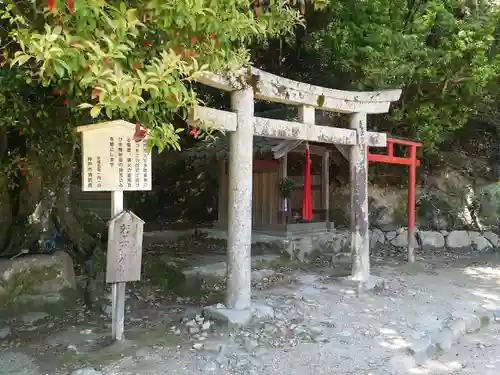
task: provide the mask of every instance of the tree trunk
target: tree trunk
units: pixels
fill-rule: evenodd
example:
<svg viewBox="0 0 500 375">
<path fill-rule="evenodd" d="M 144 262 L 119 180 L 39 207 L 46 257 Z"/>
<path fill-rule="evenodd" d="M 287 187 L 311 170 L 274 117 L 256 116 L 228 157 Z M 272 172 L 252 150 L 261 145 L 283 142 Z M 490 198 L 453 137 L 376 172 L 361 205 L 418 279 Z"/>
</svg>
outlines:
<svg viewBox="0 0 500 375">
<path fill-rule="evenodd" d="M 495 164 L 494 162 L 495 168 L 495 173 L 497 181 L 500 181 L 500 125 L 495 124 L 496 128 L 496 139 L 495 156 L 494 155 Z"/>
<path fill-rule="evenodd" d="M 2 174 L 2 172 L 0 169 L 0 252 L 5 248 L 10 240 L 10 230 L 12 222 L 11 207 L 10 197 L 8 193 L 8 177 Z M 3 160 L 7 152 L 7 133 L 0 128 L 0 162 Z"/>
<path fill-rule="evenodd" d="M 10 202 L 10 198 L 7 189 L 7 184 L 0 179 L 0 254 L 3 249 L 7 247 L 10 241 L 10 231 L 12 223 L 11 206 Z"/>
<path fill-rule="evenodd" d="M 61 234 L 65 236 L 69 242 L 73 245 L 76 252 L 74 256 L 78 257 L 80 261 L 86 261 L 92 255 L 90 250 L 95 248 L 99 239 L 92 236 L 86 232 L 83 224 L 76 216 L 71 199 L 71 185 L 73 169 L 73 162 L 75 154 L 74 148 L 66 166 L 61 171 L 58 181 L 59 183 L 56 192 L 56 199 L 52 214 L 53 219 Z"/>
</svg>

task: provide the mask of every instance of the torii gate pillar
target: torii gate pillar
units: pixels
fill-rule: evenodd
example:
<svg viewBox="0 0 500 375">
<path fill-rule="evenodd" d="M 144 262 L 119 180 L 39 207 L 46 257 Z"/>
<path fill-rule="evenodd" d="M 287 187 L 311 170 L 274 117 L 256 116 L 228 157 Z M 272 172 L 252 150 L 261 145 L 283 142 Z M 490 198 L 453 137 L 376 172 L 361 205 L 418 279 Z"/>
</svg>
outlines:
<svg viewBox="0 0 500 375">
<path fill-rule="evenodd" d="M 368 183 L 367 153 L 368 149 L 367 136 L 367 113 L 353 113 L 350 119 L 350 128 L 357 131 L 357 140 L 356 144 L 350 147 L 350 183 L 351 213 L 350 222 L 352 265 L 352 272 L 351 276 L 353 280 L 362 281 L 368 280 L 370 276 L 369 227 Z"/>
<path fill-rule="evenodd" d="M 251 300 L 251 246 L 252 224 L 253 139 L 254 129 L 254 95 L 253 90 L 250 86 L 245 89 L 231 92 L 231 108 L 237 115 L 237 126 L 235 131 L 229 133 L 229 161 L 228 178 L 229 182 L 228 197 L 228 246 L 226 308 L 241 310 L 250 308 Z"/>
</svg>

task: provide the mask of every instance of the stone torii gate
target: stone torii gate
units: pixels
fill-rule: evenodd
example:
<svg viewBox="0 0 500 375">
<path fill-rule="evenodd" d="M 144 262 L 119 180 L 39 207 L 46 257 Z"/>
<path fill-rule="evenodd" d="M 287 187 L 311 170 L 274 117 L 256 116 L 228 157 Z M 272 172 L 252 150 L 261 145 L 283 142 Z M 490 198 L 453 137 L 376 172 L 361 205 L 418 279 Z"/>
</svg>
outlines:
<svg viewBox="0 0 500 375">
<path fill-rule="evenodd" d="M 246 310 L 251 308 L 251 261 L 253 137 L 258 136 L 345 145 L 350 146 L 351 224 L 352 279 L 364 283 L 370 276 L 368 205 L 368 171 L 367 146 L 386 147 L 386 133 L 367 132 L 367 114 L 387 113 L 392 102 L 399 100 L 401 90 L 369 92 L 354 92 L 328 89 L 295 81 L 274 75 L 252 67 L 240 70 L 230 76 L 208 74 L 197 80 L 203 84 L 230 92 L 232 112 L 197 106 L 190 117 L 190 123 L 207 122 L 219 130 L 229 132 L 228 193 L 228 245 L 226 305 L 228 309 Z M 299 107 L 299 122 L 254 117 L 254 99 L 283 103 Z M 329 111 L 351 114 L 350 129 L 315 125 L 315 108 Z"/>
</svg>

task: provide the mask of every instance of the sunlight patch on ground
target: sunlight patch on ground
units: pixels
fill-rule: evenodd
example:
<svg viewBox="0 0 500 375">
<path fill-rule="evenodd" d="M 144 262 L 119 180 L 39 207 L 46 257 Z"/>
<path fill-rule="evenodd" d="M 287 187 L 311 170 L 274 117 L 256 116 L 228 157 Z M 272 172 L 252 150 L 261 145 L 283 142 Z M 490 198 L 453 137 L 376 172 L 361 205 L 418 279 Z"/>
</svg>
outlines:
<svg viewBox="0 0 500 375">
<path fill-rule="evenodd" d="M 488 292 L 485 291 L 481 289 L 476 289 L 471 291 L 471 293 L 475 296 L 484 298 L 490 300 L 496 301 L 500 301 L 500 297 L 496 294 L 495 294 Z"/>
<path fill-rule="evenodd" d="M 411 344 L 404 339 L 403 339 L 399 333 L 393 329 L 389 328 L 379 328 L 379 332 L 383 337 L 379 342 L 382 347 L 393 350 L 397 350 L 405 348 Z"/>
<path fill-rule="evenodd" d="M 347 289 L 342 289 L 339 291 L 343 294 L 349 295 L 353 295 L 353 296 L 357 295 L 357 292 L 355 290 L 346 288 Z"/>
<path fill-rule="evenodd" d="M 477 288 L 467 290 L 474 296 L 482 299 L 481 307 L 485 309 L 497 309 L 500 305 L 500 290 L 493 284 L 500 284 L 500 268 L 492 267 L 469 267 L 464 269 L 463 270 L 464 274 L 473 278 L 486 281 L 489 283 L 489 288 Z"/>
<path fill-rule="evenodd" d="M 426 362 L 425 368 L 415 368 L 410 370 L 409 373 L 413 375 L 427 375 L 438 374 L 455 373 L 463 368 L 459 362 L 455 361 L 448 362 L 444 363 L 436 360 L 430 360 Z"/>
<path fill-rule="evenodd" d="M 488 280 L 496 279 L 500 280 L 500 268 L 486 267 L 469 267 L 464 269 L 464 273 L 467 275 L 476 277 L 477 278 Z"/>
</svg>

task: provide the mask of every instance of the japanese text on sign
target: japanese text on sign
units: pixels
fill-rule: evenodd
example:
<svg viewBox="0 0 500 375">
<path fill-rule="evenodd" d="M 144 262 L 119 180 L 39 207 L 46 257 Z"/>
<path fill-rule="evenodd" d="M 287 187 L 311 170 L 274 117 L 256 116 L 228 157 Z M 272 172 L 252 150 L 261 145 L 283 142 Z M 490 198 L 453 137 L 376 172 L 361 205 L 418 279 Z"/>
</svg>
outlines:
<svg viewBox="0 0 500 375">
<path fill-rule="evenodd" d="M 141 272 L 142 245 L 143 229 L 143 221 L 135 215 L 129 211 L 124 211 L 110 221 L 108 237 L 107 263 L 106 270 L 106 281 L 110 283 L 136 281 L 140 280 Z"/>
<path fill-rule="evenodd" d="M 82 162 L 82 190 L 87 191 L 132 191 L 151 190 L 151 155 L 148 151 L 146 140 L 136 142 L 132 139 L 133 129 L 124 127 L 94 128 L 81 130 L 83 137 L 82 151 L 83 155 Z"/>
</svg>

